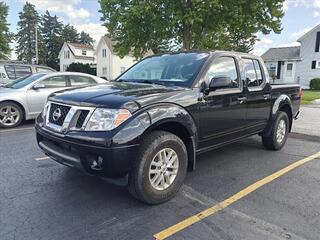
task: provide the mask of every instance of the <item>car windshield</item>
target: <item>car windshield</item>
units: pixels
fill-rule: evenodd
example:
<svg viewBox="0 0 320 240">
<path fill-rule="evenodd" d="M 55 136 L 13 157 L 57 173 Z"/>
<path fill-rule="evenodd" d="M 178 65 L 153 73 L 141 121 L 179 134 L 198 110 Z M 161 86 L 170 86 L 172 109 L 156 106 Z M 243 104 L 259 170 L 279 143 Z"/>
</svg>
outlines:
<svg viewBox="0 0 320 240">
<path fill-rule="evenodd" d="M 46 75 L 46 73 L 36 73 L 38 74 L 29 75 L 19 78 L 3 86 L 3 87 L 7 88 L 18 89 L 22 88 L 37 80 L 42 77 Z"/>
<path fill-rule="evenodd" d="M 178 54 L 167 54 L 159 56 L 155 56 L 147 58 L 138 63 L 118 78 L 116 81 L 135 82 L 150 83 L 181 86 L 185 87 L 190 86 L 196 77 L 204 63 L 210 54 L 206 53 L 180 53 Z"/>
</svg>

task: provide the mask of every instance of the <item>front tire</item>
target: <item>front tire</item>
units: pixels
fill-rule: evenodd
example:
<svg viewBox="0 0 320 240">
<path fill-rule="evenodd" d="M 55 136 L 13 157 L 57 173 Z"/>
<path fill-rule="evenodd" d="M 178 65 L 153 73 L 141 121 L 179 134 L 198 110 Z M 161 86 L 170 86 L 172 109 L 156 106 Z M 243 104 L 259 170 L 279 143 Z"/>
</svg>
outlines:
<svg viewBox="0 0 320 240">
<path fill-rule="evenodd" d="M 287 138 L 289 130 L 289 120 L 288 115 L 284 112 L 279 111 L 272 125 L 272 127 L 270 135 L 266 136 L 262 136 L 262 142 L 266 149 L 273 150 L 279 150 L 285 145 Z"/>
<path fill-rule="evenodd" d="M 187 164 L 188 160 L 186 147 L 181 139 L 175 135 L 164 131 L 154 131 L 144 139 L 140 147 L 140 150 L 129 174 L 128 191 L 136 198 L 148 204 L 159 204 L 169 200 L 177 194 L 183 183 L 187 172 Z"/>
<path fill-rule="evenodd" d="M 12 102 L 2 102 L 4 103 L 0 103 L 0 128 L 12 128 L 17 126 L 22 122 L 23 118 L 23 112 L 22 108 L 18 105 Z"/>
</svg>

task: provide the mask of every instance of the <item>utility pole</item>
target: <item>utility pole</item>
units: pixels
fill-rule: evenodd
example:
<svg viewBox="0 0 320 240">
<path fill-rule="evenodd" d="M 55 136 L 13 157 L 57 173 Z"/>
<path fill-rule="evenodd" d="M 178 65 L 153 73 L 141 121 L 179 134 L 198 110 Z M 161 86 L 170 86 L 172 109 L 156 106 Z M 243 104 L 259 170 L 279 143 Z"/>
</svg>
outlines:
<svg viewBox="0 0 320 240">
<path fill-rule="evenodd" d="M 37 24 L 35 27 L 35 45 L 36 59 L 36 64 L 38 64 L 38 37 Z"/>
</svg>

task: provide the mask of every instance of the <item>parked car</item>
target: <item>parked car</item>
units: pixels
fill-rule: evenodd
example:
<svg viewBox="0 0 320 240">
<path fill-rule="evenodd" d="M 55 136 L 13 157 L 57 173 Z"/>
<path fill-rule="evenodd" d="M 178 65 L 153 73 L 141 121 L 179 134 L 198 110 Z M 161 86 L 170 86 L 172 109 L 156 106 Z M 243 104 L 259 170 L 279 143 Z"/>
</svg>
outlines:
<svg viewBox="0 0 320 240">
<path fill-rule="evenodd" d="M 46 66 L 38 65 L 26 64 L 20 61 L 0 61 L 0 86 L 11 82 L 14 80 L 19 78 L 25 76 L 35 73 L 46 72 L 55 72 L 55 70 L 51 68 Z"/>
<path fill-rule="evenodd" d="M 48 73 L 42 72 L 44 73 L 38 73 L 22 77 L 12 82 L 0 87 L 0 128 L 8 128 L 17 126 L 24 120 L 34 119 L 42 110 L 48 97 L 51 93 L 65 89 L 91 85 L 95 85 L 101 83 L 105 83 L 106 81 L 98 77 L 82 73 L 68 72 L 62 72 Z"/>
<path fill-rule="evenodd" d="M 246 53 L 218 52 L 189 52 L 151 56 L 137 63 L 114 81 L 104 85 L 64 91 L 51 95 L 42 113 L 36 120 L 37 143 L 44 153 L 58 162 L 68 166 L 78 168 L 90 174 L 107 177 L 127 177 L 129 191 L 136 198 L 150 204 L 157 204 L 166 201 L 174 196 L 183 184 L 187 169 L 194 169 L 196 165 L 197 155 L 253 135 L 259 134 L 266 149 L 278 150 L 282 148 L 292 127 L 293 119 L 299 116 L 301 90 L 299 85 L 283 85 L 271 86 L 266 68 L 261 58 Z"/>
</svg>

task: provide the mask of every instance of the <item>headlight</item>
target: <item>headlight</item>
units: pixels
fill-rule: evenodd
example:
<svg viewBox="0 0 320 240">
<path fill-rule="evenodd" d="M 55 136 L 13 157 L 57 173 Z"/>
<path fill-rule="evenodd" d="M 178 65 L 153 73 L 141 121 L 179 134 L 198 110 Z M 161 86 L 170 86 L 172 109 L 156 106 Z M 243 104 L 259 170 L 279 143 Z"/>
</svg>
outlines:
<svg viewBox="0 0 320 240">
<path fill-rule="evenodd" d="M 130 117 L 131 117 L 131 113 L 128 110 L 124 109 L 111 109 L 97 108 L 93 113 L 88 122 L 85 128 L 86 131 L 106 131 L 111 130 L 117 127 Z"/>
</svg>

